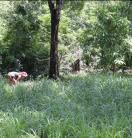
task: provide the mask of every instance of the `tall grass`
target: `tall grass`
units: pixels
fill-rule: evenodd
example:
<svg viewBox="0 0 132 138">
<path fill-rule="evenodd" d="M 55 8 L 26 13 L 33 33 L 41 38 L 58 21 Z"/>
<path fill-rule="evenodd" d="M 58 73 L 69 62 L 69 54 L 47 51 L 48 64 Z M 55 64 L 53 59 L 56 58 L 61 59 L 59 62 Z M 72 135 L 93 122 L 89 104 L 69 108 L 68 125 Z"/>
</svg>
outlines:
<svg viewBox="0 0 132 138">
<path fill-rule="evenodd" d="M 132 78 L 112 76 L 104 75 L 89 75 L 85 76 L 81 76 L 71 77 L 64 79 L 64 81 L 55 81 L 44 79 L 40 81 L 29 81 L 21 83 L 15 87 L 10 87 L 5 81 L 1 80 L 0 81 L 0 138 L 131 138 L 132 136 Z"/>
</svg>

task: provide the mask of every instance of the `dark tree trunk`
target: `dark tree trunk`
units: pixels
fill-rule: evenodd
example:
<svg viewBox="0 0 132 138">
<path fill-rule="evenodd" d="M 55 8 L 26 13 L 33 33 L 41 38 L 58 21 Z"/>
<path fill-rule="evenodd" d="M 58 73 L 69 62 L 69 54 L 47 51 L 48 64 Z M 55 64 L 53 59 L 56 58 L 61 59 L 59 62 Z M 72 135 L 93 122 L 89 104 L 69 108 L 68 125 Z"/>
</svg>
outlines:
<svg viewBox="0 0 132 138">
<path fill-rule="evenodd" d="M 58 61 L 58 30 L 59 22 L 57 21 L 56 12 L 57 11 L 54 11 L 51 16 L 51 41 L 50 56 L 50 62 L 49 77 L 52 78 L 57 79 L 58 76 L 59 78 L 59 74 Z"/>
<path fill-rule="evenodd" d="M 49 78 L 56 79 L 59 77 L 59 68 L 58 53 L 58 32 L 60 17 L 60 13 L 62 5 L 62 1 L 64 0 L 48 0 L 49 8 L 50 8 L 51 18 L 51 41 L 50 56 L 50 61 L 49 74 Z"/>
<path fill-rule="evenodd" d="M 75 72 L 80 71 L 80 59 L 77 59 L 72 65 L 72 71 Z"/>
</svg>

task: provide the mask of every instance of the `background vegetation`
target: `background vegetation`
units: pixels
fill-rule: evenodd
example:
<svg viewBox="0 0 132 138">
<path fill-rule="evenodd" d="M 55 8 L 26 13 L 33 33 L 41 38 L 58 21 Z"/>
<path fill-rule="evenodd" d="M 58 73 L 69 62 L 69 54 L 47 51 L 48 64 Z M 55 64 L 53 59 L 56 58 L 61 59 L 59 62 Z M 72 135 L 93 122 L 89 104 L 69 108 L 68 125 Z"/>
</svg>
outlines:
<svg viewBox="0 0 132 138">
<path fill-rule="evenodd" d="M 65 2 L 62 9 L 59 30 L 59 55 L 60 71 L 63 72 L 67 70 L 70 71 L 71 65 L 78 57 L 78 53 L 82 50 L 84 54 L 80 54 L 79 57 L 85 66 L 89 68 L 117 71 L 121 68 L 131 68 L 132 63 L 131 42 L 131 23 L 132 19 L 131 10 L 131 2 L 117 1 L 119 2 L 110 1 L 104 2 L 98 1 L 80 2 L 70 1 L 72 2 Z M 8 1 L 0 3 L 1 13 L 0 19 L 1 17 L 0 37 L 1 69 L 2 74 L 12 70 L 26 70 L 30 75 L 35 76 L 48 73 L 49 61 L 50 37 L 50 15 L 49 8 L 47 2 L 39 1 L 15 1 L 11 2 Z"/>
<path fill-rule="evenodd" d="M 130 1 L 65 1 L 63 5 L 59 27 L 59 66 L 60 74 L 64 77 L 55 81 L 42 76 L 48 76 L 50 52 L 50 37 L 51 33 L 50 13 L 47 1 L 20 1 L 0 1 L 0 72 L 2 75 L 0 75 L 0 138 L 132 138 L 132 94 L 131 90 L 132 86 L 132 80 L 131 76 L 126 76 L 122 74 L 109 74 L 103 72 L 108 72 L 113 71 L 113 73 L 121 71 L 124 73 L 127 68 L 131 71 L 132 63 L 132 7 Z M 20 83 L 14 87 L 9 85 L 3 75 L 6 74 L 10 71 L 20 71 L 22 70 L 27 71 L 30 76 L 36 78 L 35 80 L 29 79 L 28 81 Z M 70 73 L 72 70 L 72 63 L 78 59 L 81 59 L 81 70 L 85 71 L 84 73 L 76 74 Z M 87 73 L 92 71 L 93 73 Z M 103 73 L 97 73 L 98 71 Z"/>
</svg>

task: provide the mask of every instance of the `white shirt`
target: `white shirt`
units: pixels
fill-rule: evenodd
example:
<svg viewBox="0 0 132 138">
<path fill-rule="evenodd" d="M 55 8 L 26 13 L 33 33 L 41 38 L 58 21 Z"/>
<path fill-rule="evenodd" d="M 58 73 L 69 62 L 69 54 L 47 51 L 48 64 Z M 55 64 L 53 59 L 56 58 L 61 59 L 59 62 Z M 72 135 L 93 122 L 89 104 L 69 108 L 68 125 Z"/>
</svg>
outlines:
<svg viewBox="0 0 132 138">
<path fill-rule="evenodd" d="M 19 73 L 17 72 L 10 72 L 9 71 L 8 76 L 10 76 L 14 77 L 19 75 Z"/>
</svg>

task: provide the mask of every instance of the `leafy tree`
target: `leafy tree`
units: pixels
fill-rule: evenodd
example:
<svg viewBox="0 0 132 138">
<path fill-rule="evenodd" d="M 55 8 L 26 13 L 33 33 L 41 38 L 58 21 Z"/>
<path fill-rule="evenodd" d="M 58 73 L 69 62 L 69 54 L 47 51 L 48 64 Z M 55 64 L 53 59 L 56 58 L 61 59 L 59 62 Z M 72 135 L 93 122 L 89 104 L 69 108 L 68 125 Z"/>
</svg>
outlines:
<svg viewBox="0 0 132 138">
<path fill-rule="evenodd" d="M 3 70 L 8 69 L 7 71 L 12 70 L 16 70 L 16 61 L 18 60 L 20 61 L 23 68 L 25 70 L 30 74 L 34 75 L 39 74 L 45 70 L 48 64 L 48 60 L 44 60 L 42 59 L 47 59 L 49 55 L 48 48 L 48 44 L 47 42 L 48 37 L 44 37 L 47 35 L 43 35 L 41 34 L 45 34 L 49 31 L 43 27 L 43 23 L 40 19 L 40 16 L 42 16 L 41 8 L 39 2 L 31 1 L 18 1 L 13 2 L 14 6 L 14 10 L 13 10 L 11 15 L 9 18 L 8 22 L 8 26 L 9 30 L 8 29 L 7 34 L 3 40 L 4 46 L 3 44 L 3 49 L 5 49 L 5 52 L 1 53 L 4 58 L 3 63 L 3 67 L 2 65 Z"/>
<path fill-rule="evenodd" d="M 87 24 L 87 26 L 90 26 L 89 28 L 87 27 L 83 33 L 82 34 L 82 43 L 85 47 L 86 51 L 89 51 L 88 53 L 87 59 L 91 62 L 91 55 L 96 56 L 100 59 L 98 63 L 99 63 L 99 67 L 101 67 L 107 70 L 107 69 L 111 68 L 111 65 L 114 69 L 112 70 L 115 71 L 115 64 L 124 64 L 124 59 L 122 51 L 122 49 L 125 44 L 125 40 L 128 36 L 129 32 L 129 21 L 126 17 L 122 16 L 122 12 L 120 7 L 120 3 L 118 2 L 104 2 L 102 3 L 97 3 L 99 4 L 99 8 L 96 8 L 96 14 L 94 15 L 95 21 L 92 23 Z M 119 60 L 121 59 L 120 63 L 116 61 L 120 61 Z"/>
<path fill-rule="evenodd" d="M 113 65 L 116 58 L 120 56 L 120 50 L 122 47 L 124 43 L 124 39 L 127 38 L 128 33 L 129 31 L 129 27 L 128 25 L 129 21 L 125 18 L 120 16 L 120 12 L 116 6 L 110 7 L 112 6 L 107 5 L 106 7 L 104 6 L 97 12 L 99 13 L 97 17 L 98 18 L 98 22 L 96 26 L 96 32 L 97 30 L 96 39 L 96 43 L 100 46 L 101 50 L 101 66 L 102 64 L 105 68 L 109 68 L 109 66 Z"/>
</svg>

